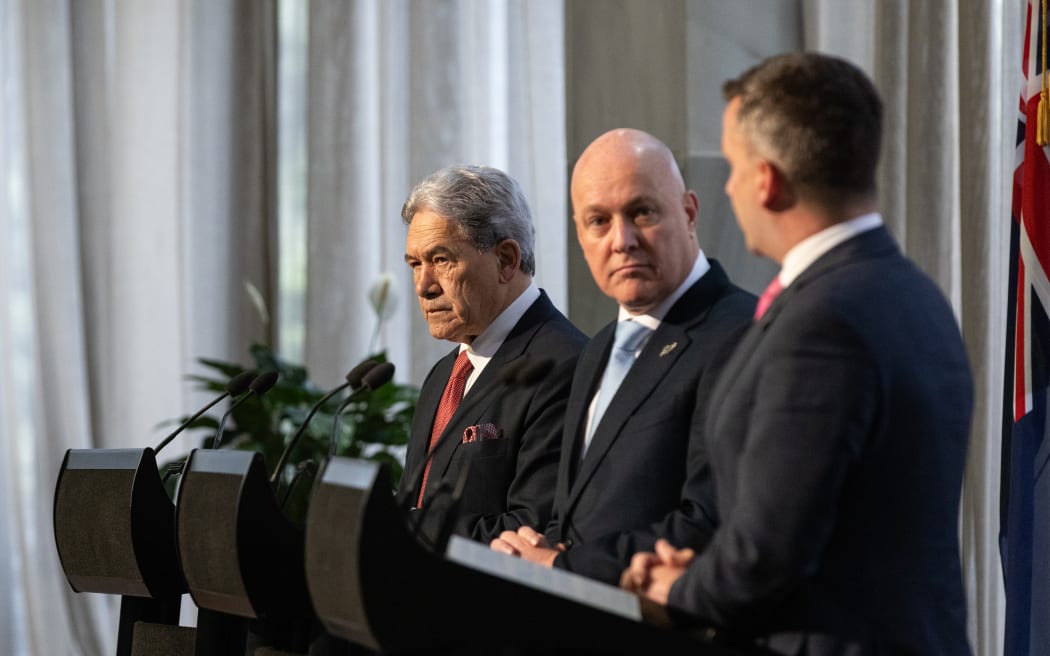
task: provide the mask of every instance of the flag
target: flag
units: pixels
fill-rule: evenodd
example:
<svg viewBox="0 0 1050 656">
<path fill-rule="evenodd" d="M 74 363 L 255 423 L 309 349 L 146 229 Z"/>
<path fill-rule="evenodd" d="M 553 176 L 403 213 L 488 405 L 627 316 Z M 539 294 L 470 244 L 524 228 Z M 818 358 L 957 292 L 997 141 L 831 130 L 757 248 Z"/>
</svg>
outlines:
<svg viewBox="0 0 1050 656">
<path fill-rule="evenodd" d="M 1013 186 L 1005 377 L 1003 395 L 1003 437 L 999 540 L 1006 594 L 1005 656 L 1031 656 L 1050 653 L 1050 443 L 1047 420 L 1048 374 L 1050 370 L 1050 281 L 1050 147 L 1046 144 L 1050 131 L 1050 101 L 1047 82 L 1046 0 L 1028 0 L 1022 59 L 1023 79 L 1020 101 Z"/>
</svg>

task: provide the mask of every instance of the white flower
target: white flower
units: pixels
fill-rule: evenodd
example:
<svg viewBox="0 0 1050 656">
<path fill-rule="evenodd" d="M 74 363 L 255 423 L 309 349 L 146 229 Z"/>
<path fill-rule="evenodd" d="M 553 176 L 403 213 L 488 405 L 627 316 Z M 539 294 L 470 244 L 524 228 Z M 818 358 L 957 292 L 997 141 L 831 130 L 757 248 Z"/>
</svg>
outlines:
<svg viewBox="0 0 1050 656">
<path fill-rule="evenodd" d="M 377 317 L 378 322 L 382 323 L 392 315 L 396 306 L 397 298 L 393 287 L 395 280 L 394 274 L 384 271 L 372 285 L 369 290 L 368 295 L 369 301 Z"/>
<path fill-rule="evenodd" d="M 256 310 L 262 323 L 268 326 L 270 322 L 270 316 L 264 299 L 261 293 L 253 283 L 246 278 L 243 282 L 247 293 L 251 302 Z"/>
</svg>

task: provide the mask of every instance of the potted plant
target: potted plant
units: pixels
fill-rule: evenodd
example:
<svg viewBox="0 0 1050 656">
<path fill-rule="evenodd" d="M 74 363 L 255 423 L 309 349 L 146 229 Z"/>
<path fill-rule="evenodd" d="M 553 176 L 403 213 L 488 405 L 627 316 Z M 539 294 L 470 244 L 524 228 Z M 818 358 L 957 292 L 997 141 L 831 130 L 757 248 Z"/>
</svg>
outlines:
<svg viewBox="0 0 1050 656">
<path fill-rule="evenodd" d="M 262 454 L 268 473 L 272 474 L 292 436 L 302 428 L 303 432 L 287 459 L 276 490 L 289 518 L 302 522 L 308 500 L 309 480 L 327 457 L 333 435 L 337 436 L 336 455 L 375 460 L 388 465 L 395 487 L 402 473 L 400 453 L 407 442 L 418 393 L 417 387 L 390 382 L 373 390 L 359 389 L 336 423 L 335 412 L 346 396 L 337 394 L 320 406 L 308 424 L 304 426 L 308 413 L 327 393 L 311 382 L 305 366 L 283 360 L 266 344 L 254 343 L 249 348 L 253 370 L 260 373 L 272 371 L 279 373 L 277 383 L 266 394 L 251 397 L 233 408 L 222 434 L 221 448 L 253 450 Z M 209 370 L 209 374 L 189 376 L 204 390 L 221 395 L 230 379 L 249 369 L 237 363 L 200 357 L 199 362 Z M 373 337 L 373 347 L 379 333 L 379 325 L 388 317 L 392 303 L 389 277 L 383 276 L 370 293 L 371 304 L 377 315 L 377 327 Z M 191 423 L 187 430 L 205 431 L 200 447 L 210 448 L 221 419 L 205 414 Z M 258 295 L 250 292 L 265 321 L 267 315 Z M 378 351 L 368 358 L 381 362 L 386 360 L 385 351 Z M 184 456 L 163 466 L 175 470 Z M 171 493 L 175 482 L 173 476 L 168 482 Z"/>
</svg>

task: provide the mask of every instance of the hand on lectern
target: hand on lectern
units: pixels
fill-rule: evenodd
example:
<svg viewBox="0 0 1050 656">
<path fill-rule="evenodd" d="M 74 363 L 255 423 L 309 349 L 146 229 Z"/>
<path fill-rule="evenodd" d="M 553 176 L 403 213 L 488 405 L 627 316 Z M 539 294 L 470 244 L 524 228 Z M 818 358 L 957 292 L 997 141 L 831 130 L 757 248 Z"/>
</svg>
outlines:
<svg viewBox="0 0 1050 656">
<path fill-rule="evenodd" d="M 528 561 L 548 567 L 552 567 L 555 559 L 559 553 L 565 551 L 565 546 L 561 544 L 551 546 L 546 537 L 530 527 L 522 526 L 516 531 L 503 531 L 499 537 L 490 542 L 490 548 L 496 551 L 521 558 Z"/>
<path fill-rule="evenodd" d="M 629 566 L 621 576 L 620 587 L 662 607 L 666 607 L 671 586 L 681 577 L 690 563 L 694 560 L 696 555 L 694 549 L 677 549 L 664 539 L 659 539 L 655 545 L 655 553 L 645 552 L 636 553 L 632 558 Z M 651 604 L 642 604 L 643 613 L 652 612 Z"/>
</svg>

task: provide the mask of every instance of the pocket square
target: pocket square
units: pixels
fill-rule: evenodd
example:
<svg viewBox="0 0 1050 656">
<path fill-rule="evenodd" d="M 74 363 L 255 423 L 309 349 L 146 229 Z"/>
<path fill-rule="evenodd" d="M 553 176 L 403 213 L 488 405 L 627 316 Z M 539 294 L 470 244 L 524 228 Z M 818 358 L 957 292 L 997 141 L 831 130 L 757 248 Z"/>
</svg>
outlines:
<svg viewBox="0 0 1050 656">
<path fill-rule="evenodd" d="M 491 423 L 468 426 L 464 431 L 462 441 L 463 444 L 487 440 L 497 440 L 503 438 L 503 431 L 501 427 Z"/>
</svg>

